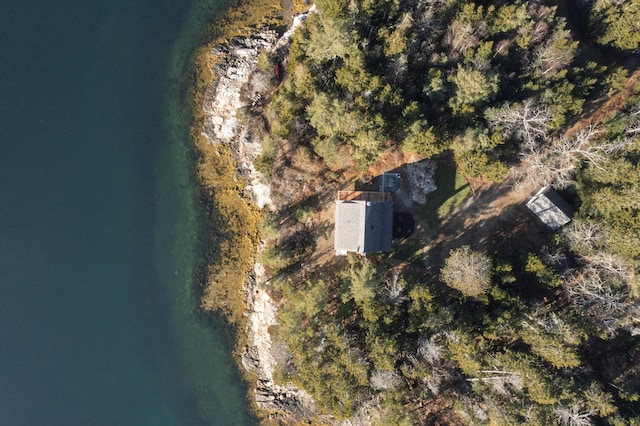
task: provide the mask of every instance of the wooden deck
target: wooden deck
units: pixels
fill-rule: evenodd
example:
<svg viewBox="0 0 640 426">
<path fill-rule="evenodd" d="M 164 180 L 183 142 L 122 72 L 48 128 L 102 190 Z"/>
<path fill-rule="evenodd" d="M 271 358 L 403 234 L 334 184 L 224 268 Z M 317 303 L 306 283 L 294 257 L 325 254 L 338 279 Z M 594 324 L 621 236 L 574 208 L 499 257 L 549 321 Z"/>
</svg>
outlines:
<svg viewBox="0 0 640 426">
<path fill-rule="evenodd" d="M 338 201 L 361 201 L 384 202 L 392 202 L 392 197 L 391 193 L 387 192 L 365 191 L 338 191 L 337 198 Z"/>
</svg>

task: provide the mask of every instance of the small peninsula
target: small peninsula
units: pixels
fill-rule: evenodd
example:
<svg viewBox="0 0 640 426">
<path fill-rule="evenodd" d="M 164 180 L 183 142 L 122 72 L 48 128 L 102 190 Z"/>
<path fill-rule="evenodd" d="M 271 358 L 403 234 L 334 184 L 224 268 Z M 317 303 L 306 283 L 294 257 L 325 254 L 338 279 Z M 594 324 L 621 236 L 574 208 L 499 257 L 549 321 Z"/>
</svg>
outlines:
<svg viewBox="0 0 640 426">
<path fill-rule="evenodd" d="M 620 4 L 598 0 L 487 2 L 452 0 L 423 2 L 321 0 L 312 5 L 251 1 L 230 12 L 222 28 L 241 22 L 245 25 L 239 35 L 229 31 L 197 53 L 192 137 L 199 153 L 198 170 L 211 221 L 211 262 L 203 277 L 202 308 L 222 312 L 238 332 L 237 358 L 253 388 L 249 397 L 265 424 L 431 424 L 640 425 L 640 56 L 640 0 Z"/>
</svg>

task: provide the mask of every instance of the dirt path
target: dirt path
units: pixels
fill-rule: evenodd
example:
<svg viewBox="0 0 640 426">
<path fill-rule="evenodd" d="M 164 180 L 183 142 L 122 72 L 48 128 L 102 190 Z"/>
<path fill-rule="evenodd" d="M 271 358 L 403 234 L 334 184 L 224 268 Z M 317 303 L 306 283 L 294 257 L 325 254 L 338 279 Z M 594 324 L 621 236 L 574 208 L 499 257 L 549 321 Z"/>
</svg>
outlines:
<svg viewBox="0 0 640 426">
<path fill-rule="evenodd" d="M 630 70 L 635 70 L 628 79 L 623 90 L 619 91 L 610 97 L 603 96 L 596 100 L 587 104 L 584 109 L 577 122 L 565 132 L 565 136 L 570 137 L 589 126 L 597 127 L 608 115 L 614 111 L 621 109 L 626 99 L 633 93 L 634 89 L 640 80 L 640 58 L 634 57 L 627 62 L 626 68 Z"/>
<path fill-rule="evenodd" d="M 512 233 L 518 231 L 524 226 L 536 226 L 529 218 L 523 217 L 524 210 L 523 205 L 533 192 L 537 189 L 531 185 L 515 185 L 514 173 L 510 173 L 505 182 L 500 184 L 493 184 L 484 183 L 475 189 L 472 197 L 448 215 L 439 228 L 437 233 L 426 248 L 429 256 L 429 263 L 433 265 L 441 265 L 451 249 L 464 245 L 468 245 L 474 249 L 491 253 L 495 251 L 497 246 Z"/>
<path fill-rule="evenodd" d="M 515 251 L 534 250 L 544 244 L 544 237 L 548 234 L 548 230 L 528 213 L 524 204 L 539 188 L 530 183 L 518 183 L 516 176 L 522 175 L 520 165 L 511 169 L 503 182 L 499 184 L 487 182 L 481 179 L 470 180 L 470 185 L 473 191 L 473 196 L 455 209 L 447 216 L 433 234 L 429 231 L 418 239 L 425 244 L 423 252 L 427 257 L 427 262 L 435 267 L 442 264 L 450 249 L 468 245 L 475 249 L 490 253 Z M 640 80 L 640 68 L 629 77 L 624 89 L 610 97 L 603 97 L 587 105 L 583 113 L 564 134 L 570 136 L 589 126 L 597 126 L 613 111 L 620 108 L 635 86 Z M 306 263 L 310 266 L 330 263 L 333 258 L 333 231 L 332 227 L 334 208 L 329 195 L 323 199 L 327 207 L 318 218 L 317 226 L 323 229 L 317 241 L 317 258 Z M 417 159 L 405 157 L 397 150 L 389 149 L 369 172 L 372 177 L 384 172 L 395 169 Z M 343 184 L 350 187 L 357 181 L 355 176 L 343 176 Z M 637 67 L 640 62 L 634 58 L 633 62 Z"/>
<path fill-rule="evenodd" d="M 507 244 L 522 243 L 511 249 L 520 251 L 530 243 L 545 233 L 545 229 L 526 212 L 524 205 L 526 201 L 538 188 L 531 184 L 522 183 L 516 184 L 521 165 L 511 169 L 505 181 L 499 184 L 483 182 L 482 180 L 470 181 L 474 196 L 453 211 L 442 223 L 437 233 L 426 247 L 426 252 L 432 265 L 442 264 L 450 249 L 468 245 L 475 249 L 489 252 L 510 250 Z M 612 112 L 622 107 L 640 80 L 640 60 L 633 58 L 629 63 L 630 69 L 635 69 L 622 90 L 611 97 L 603 97 L 587 105 L 583 113 L 573 125 L 565 132 L 565 136 L 569 137 L 590 126 L 598 126 Z"/>
</svg>

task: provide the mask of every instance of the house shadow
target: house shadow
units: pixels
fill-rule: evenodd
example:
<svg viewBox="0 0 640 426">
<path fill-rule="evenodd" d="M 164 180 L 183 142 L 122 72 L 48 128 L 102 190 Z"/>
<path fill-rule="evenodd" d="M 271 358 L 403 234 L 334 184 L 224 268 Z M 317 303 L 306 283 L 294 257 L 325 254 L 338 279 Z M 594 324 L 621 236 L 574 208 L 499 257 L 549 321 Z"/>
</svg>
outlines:
<svg viewBox="0 0 640 426">
<path fill-rule="evenodd" d="M 468 182 L 457 173 L 455 164 L 450 154 L 445 153 L 429 159 L 425 159 L 411 163 L 404 163 L 397 167 L 375 176 L 368 175 L 355 182 L 354 187 L 355 191 L 383 191 L 391 193 L 394 203 L 394 239 L 406 239 L 418 230 L 421 239 L 441 225 L 442 218 L 450 213 L 471 195 L 471 190 Z"/>
</svg>

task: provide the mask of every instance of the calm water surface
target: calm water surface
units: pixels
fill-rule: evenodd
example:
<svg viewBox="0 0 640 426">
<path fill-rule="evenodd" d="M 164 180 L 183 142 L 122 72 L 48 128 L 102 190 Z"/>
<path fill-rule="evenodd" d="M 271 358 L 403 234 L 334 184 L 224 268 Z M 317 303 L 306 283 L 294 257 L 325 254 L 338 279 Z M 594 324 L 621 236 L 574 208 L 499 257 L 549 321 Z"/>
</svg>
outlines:
<svg viewBox="0 0 640 426">
<path fill-rule="evenodd" d="M 198 261 L 200 220 L 190 168 L 191 160 L 182 101 L 184 64 L 198 40 L 198 30 L 224 6 L 224 0 L 112 0 L 108 2 L 25 0 L 1 3 L 0 29 L 0 425 L 242 425 L 255 423 L 246 408 L 244 387 L 230 354 L 232 338 L 221 322 L 198 316 L 193 276 Z"/>
</svg>

